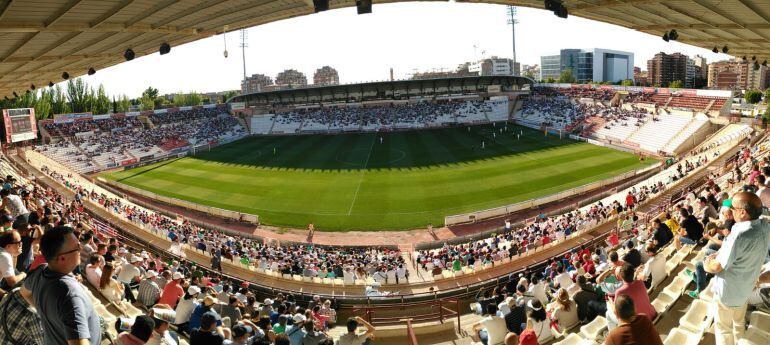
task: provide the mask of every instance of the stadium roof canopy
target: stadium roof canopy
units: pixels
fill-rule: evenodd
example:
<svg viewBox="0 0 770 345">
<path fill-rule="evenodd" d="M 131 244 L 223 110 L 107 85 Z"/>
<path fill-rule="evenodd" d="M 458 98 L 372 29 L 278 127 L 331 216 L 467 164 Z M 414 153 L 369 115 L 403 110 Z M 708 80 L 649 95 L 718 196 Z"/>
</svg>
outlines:
<svg viewBox="0 0 770 345">
<path fill-rule="evenodd" d="M 13 90 L 20 94 L 35 85 L 39 87 L 62 80 L 62 72 L 68 72 L 71 77 L 83 76 L 91 66 L 97 70 L 124 62 L 124 50 L 131 48 L 138 57 L 156 52 L 163 41 L 175 46 L 229 31 L 312 13 L 314 0 L 0 0 L 0 97 L 11 97 Z M 728 46 L 730 55 L 756 57 L 760 61 L 770 58 L 770 1 L 762 0 L 562 0 L 571 15 L 611 23 L 659 36 L 675 28 L 679 35 L 678 41 L 709 49 Z M 544 8 L 543 0 L 456 0 L 462 2 L 496 3 L 538 8 Z M 330 8 L 355 7 L 355 0 L 330 0 Z M 600 39 L 601 33 L 585 32 Z M 400 0 L 383 0 L 374 3 L 396 2 Z M 298 26 L 298 30 L 308 29 Z"/>
<path fill-rule="evenodd" d="M 407 98 L 413 96 L 431 96 L 439 94 L 462 94 L 486 92 L 489 85 L 499 85 L 502 90 L 521 89 L 528 84 L 532 86 L 535 82 L 531 79 L 525 77 L 507 76 L 471 76 L 462 77 L 389 81 L 323 86 L 313 86 L 301 88 L 252 93 L 233 97 L 227 102 L 246 102 L 250 105 L 259 104 L 284 103 L 335 102 L 344 102 L 350 100 L 370 100 L 394 98 Z"/>
</svg>

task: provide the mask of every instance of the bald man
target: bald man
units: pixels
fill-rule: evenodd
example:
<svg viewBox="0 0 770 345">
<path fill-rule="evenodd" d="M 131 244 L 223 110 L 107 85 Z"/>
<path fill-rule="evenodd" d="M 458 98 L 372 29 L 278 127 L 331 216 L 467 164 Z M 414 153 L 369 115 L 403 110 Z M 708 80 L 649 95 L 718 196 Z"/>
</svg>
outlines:
<svg viewBox="0 0 770 345">
<path fill-rule="evenodd" d="M 770 246 L 770 223 L 764 219 L 759 219 L 762 213 L 762 202 L 756 194 L 745 192 L 740 192 L 733 195 L 731 208 L 736 222 L 732 229 L 731 233 L 727 236 L 718 252 L 708 256 L 704 263 L 704 270 L 715 275 L 713 289 L 717 311 L 715 319 L 716 345 L 734 345 L 743 334 L 745 327 L 745 315 L 747 307 L 747 301 L 759 276 Z"/>
</svg>

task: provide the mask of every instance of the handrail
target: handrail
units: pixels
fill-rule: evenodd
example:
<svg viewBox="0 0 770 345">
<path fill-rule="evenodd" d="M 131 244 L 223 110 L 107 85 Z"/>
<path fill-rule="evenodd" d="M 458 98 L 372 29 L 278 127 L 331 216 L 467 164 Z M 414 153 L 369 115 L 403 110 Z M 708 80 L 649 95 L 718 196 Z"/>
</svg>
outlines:
<svg viewBox="0 0 770 345">
<path fill-rule="evenodd" d="M 352 309 L 350 314 L 359 315 L 363 314 L 365 319 L 372 325 L 391 325 L 398 324 L 404 321 L 403 316 L 387 317 L 378 317 L 377 314 L 394 310 L 398 310 L 424 308 L 430 308 L 430 312 L 419 314 L 414 314 L 410 313 L 409 325 L 411 326 L 411 321 L 417 320 L 423 322 L 433 322 L 437 321 L 441 323 L 448 319 L 457 317 L 457 331 L 461 332 L 461 314 L 459 306 L 459 299 L 455 298 L 440 298 L 442 299 L 422 302 L 413 302 L 379 305 L 372 305 L 368 304 L 364 306 Z M 448 308 L 447 305 L 453 305 L 455 309 Z"/>
<path fill-rule="evenodd" d="M 409 345 L 418 345 L 416 335 L 412 327 L 412 322 L 411 324 L 412 319 L 402 319 L 404 320 L 401 320 L 406 322 L 407 330 L 407 337 L 409 341 Z"/>
</svg>

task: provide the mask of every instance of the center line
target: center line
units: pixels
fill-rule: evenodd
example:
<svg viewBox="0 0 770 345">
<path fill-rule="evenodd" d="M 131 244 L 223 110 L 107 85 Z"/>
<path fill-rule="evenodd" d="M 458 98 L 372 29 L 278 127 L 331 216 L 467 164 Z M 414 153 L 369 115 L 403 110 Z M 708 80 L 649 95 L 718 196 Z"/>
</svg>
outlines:
<svg viewBox="0 0 770 345">
<path fill-rule="evenodd" d="M 370 159 L 377 136 L 376 134 L 375 134 L 372 141 L 364 166 L 362 170 L 361 176 L 359 180 L 358 185 L 356 190 L 348 212 L 347 215 L 351 215 L 353 207 L 357 199 L 357 196 L 359 192 L 363 179 L 363 175 L 364 175 Z"/>
</svg>

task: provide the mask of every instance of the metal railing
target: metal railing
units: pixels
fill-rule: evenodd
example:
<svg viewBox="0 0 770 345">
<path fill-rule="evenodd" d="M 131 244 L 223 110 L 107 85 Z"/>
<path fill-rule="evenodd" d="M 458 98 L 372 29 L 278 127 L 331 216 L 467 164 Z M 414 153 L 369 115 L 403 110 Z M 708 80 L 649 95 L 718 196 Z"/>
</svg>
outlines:
<svg viewBox="0 0 770 345">
<path fill-rule="evenodd" d="M 428 312 L 418 313 L 410 313 L 410 319 L 406 320 L 410 327 L 412 321 L 421 322 L 428 322 L 437 321 L 441 323 L 451 318 L 456 318 L 457 324 L 457 331 L 461 333 L 461 316 L 459 299 L 455 298 L 443 298 L 435 300 L 422 302 L 401 303 L 378 305 L 368 305 L 361 307 L 352 309 L 351 314 L 365 318 L 371 324 L 375 326 L 392 325 L 400 324 L 404 321 L 403 316 L 381 316 L 390 312 L 400 310 L 411 310 L 428 309 Z M 454 306 L 454 310 L 450 308 L 450 306 Z"/>
<path fill-rule="evenodd" d="M 406 323 L 407 332 L 407 336 L 409 343 L 409 345 L 418 345 L 418 342 L 413 328 L 411 323 L 412 319 L 404 319 L 403 321 L 407 322 Z"/>
</svg>

